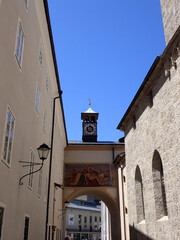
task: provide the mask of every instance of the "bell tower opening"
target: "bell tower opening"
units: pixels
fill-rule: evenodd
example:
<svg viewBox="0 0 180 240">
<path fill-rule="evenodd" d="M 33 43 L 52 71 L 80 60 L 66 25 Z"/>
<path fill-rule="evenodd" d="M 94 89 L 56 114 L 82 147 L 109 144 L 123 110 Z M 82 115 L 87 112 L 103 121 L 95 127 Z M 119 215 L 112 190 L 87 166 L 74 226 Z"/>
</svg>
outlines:
<svg viewBox="0 0 180 240">
<path fill-rule="evenodd" d="M 91 107 L 91 103 L 89 99 L 89 106 L 88 110 L 82 113 L 81 114 L 81 120 L 83 120 L 82 127 L 82 141 L 85 142 L 97 142 L 97 122 L 99 113 L 93 111 Z"/>
</svg>

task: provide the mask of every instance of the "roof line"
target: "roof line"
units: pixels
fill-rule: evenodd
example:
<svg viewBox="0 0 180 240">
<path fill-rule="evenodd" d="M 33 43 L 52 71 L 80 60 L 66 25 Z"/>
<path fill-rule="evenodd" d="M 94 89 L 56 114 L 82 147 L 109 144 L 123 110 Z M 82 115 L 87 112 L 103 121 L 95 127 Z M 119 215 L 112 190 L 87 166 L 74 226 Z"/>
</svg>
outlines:
<svg viewBox="0 0 180 240">
<path fill-rule="evenodd" d="M 137 92 L 128 108 L 120 122 L 117 127 L 117 129 L 121 130 L 120 129 L 125 119 L 129 113 L 134 104 L 138 98 L 144 87 L 149 80 L 150 77 L 157 65 L 161 57 L 159 56 L 157 56 L 151 67 L 146 76 L 140 87 Z"/>
<path fill-rule="evenodd" d="M 139 96 L 144 87 L 149 80 L 150 77 L 153 72 L 157 66 L 161 59 L 161 63 L 162 61 L 166 56 L 167 56 L 169 51 L 171 47 L 175 42 L 177 38 L 180 33 L 180 26 L 179 26 L 173 36 L 164 50 L 161 56 L 156 57 L 156 58 L 151 67 L 144 80 L 135 96 L 127 110 L 124 115 L 117 127 L 117 129 L 122 130 L 119 128 L 121 128 L 125 119 L 129 113 L 134 104 Z"/>
<path fill-rule="evenodd" d="M 124 143 L 120 142 L 122 143 L 118 142 L 107 142 L 109 141 L 105 142 L 107 141 L 103 142 L 73 142 L 69 141 L 68 144 L 68 146 L 74 146 L 78 145 L 83 146 L 99 146 L 97 145 L 105 146 L 109 146 L 107 145 L 114 146 L 118 146 L 116 145 L 121 146 L 119 145 L 124 146 Z"/>
</svg>

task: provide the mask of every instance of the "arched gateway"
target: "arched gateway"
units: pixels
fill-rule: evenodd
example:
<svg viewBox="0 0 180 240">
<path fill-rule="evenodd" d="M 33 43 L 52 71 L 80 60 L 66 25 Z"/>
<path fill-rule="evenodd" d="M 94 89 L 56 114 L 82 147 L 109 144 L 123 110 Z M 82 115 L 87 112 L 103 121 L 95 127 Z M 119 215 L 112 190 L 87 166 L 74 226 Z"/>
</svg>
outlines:
<svg viewBox="0 0 180 240">
<path fill-rule="evenodd" d="M 121 239 L 120 214 L 119 205 L 118 178 L 118 170 L 114 162 L 115 157 L 123 152 L 124 152 L 124 144 L 117 142 L 97 142 L 97 123 L 98 113 L 95 113 L 90 107 L 86 112 L 81 114 L 81 117 L 83 121 L 83 142 L 69 142 L 68 146 L 65 149 L 65 163 L 64 170 L 65 174 L 64 185 L 64 202 L 66 201 L 71 202 L 75 198 L 82 195 L 91 195 L 96 197 L 100 199 L 105 203 L 109 210 L 111 216 L 111 220 L 112 240 L 116 240 Z"/>
</svg>

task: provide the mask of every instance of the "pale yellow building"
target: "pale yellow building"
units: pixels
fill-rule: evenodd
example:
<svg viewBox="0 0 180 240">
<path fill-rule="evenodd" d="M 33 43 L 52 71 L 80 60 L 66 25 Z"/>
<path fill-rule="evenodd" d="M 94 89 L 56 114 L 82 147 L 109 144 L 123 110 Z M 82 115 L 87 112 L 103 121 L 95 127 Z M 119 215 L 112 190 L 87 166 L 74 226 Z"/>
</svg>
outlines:
<svg viewBox="0 0 180 240">
<path fill-rule="evenodd" d="M 62 190 L 60 186 L 63 182 L 63 166 L 64 156 L 63 152 L 64 148 L 67 144 L 63 109 L 57 68 L 47 5 L 47 1 L 25 0 L 20 1 L 16 0 L 1 0 L 0 5 L 0 93 L 0 149 L 1 153 L 0 168 L 0 239 L 6 240 L 17 239 L 26 239 L 30 240 L 45 239 L 45 233 L 47 229 L 47 236 L 53 236 L 60 240 L 61 230 L 61 219 L 58 215 L 58 208 L 62 208 Z M 41 162 L 36 149 L 43 143 L 45 143 L 52 148 L 52 132 L 54 103 L 55 101 L 54 142 L 53 151 L 44 162 L 44 165 L 41 171 L 23 178 L 20 185 L 19 180 L 24 175 L 39 168 L 39 166 L 24 167 L 19 161 L 37 162 Z M 52 163 L 51 183 L 49 187 L 49 180 L 50 158 Z M 59 97 L 58 99 L 54 100 L 55 97 Z"/>
</svg>

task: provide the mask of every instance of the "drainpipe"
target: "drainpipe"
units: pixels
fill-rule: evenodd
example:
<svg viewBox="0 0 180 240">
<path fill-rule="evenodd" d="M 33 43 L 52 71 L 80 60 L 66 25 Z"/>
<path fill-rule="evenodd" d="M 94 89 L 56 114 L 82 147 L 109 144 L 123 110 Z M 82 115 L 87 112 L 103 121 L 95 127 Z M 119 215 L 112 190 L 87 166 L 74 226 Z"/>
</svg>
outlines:
<svg viewBox="0 0 180 240">
<path fill-rule="evenodd" d="M 126 218 L 125 213 L 125 201 L 124 197 L 125 199 L 124 194 L 124 186 L 123 171 L 123 167 L 124 166 L 120 165 L 121 173 L 121 179 L 122 187 L 121 185 L 122 189 L 122 193 L 123 205 L 123 212 L 124 226 L 124 234 L 125 240 L 127 239 L 126 234 L 126 221 L 125 216 Z"/>
<path fill-rule="evenodd" d="M 51 130 L 52 128 L 51 139 L 51 148 L 50 155 L 49 172 L 48 184 L 47 199 L 46 215 L 45 236 L 45 240 L 47 240 L 48 225 L 49 217 L 49 209 L 50 195 L 50 191 L 51 177 L 52 161 L 53 146 L 54 130 L 55 114 L 55 107 L 56 99 L 58 99 L 61 97 L 59 96 L 58 96 L 54 98 L 53 103 L 53 111 L 52 122 L 52 126 Z M 59 93 L 62 94 L 62 92 Z"/>
</svg>

